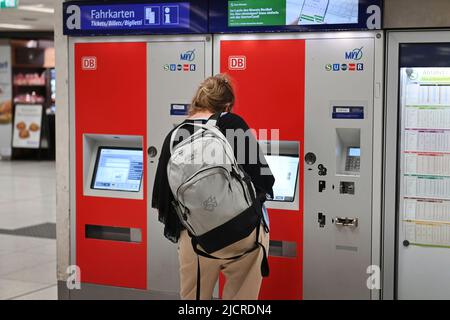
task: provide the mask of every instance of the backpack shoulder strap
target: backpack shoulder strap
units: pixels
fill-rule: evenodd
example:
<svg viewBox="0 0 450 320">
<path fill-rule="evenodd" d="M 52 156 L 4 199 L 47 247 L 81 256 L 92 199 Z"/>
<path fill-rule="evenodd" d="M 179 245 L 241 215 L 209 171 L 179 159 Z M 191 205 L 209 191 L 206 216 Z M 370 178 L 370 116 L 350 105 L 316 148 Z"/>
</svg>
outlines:
<svg viewBox="0 0 450 320">
<path fill-rule="evenodd" d="M 174 144 L 176 137 L 176 136 L 181 128 L 182 127 L 188 125 L 190 125 L 204 130 L 199 130 L 192 135 L 191 136 L 191 137 L 195 137 L 195 136 L 203 133 L 208 127 L 205 126 L 207 125 L 203 125 L 198 123 L 183 123 L 180 125 L 172 132 L 170 140 L 170 146 L 169 144 L 170 149 L 170 153 L 172 156 L 174 148 Z"/>
<path fill-rule="evenodd" d="M 230 163 L 236 167 L 238 167 L 237 161 L 234 155 L 234 152 L 230 144 L 223 133 L 219 129 L 219 128 L 213 124 L 217 124 L 217 120 L 210 118 L 206 124 L 192 123 L 184 123 L 177 127 L 172 133 L 170 141 L 170 154 L 172 155 L 175 148 L 174 143 L 176 139 L 176 136 L 181 127 L 187 125 L 191 125 L 200 129 L 190 136 L 191 139 L 195 139 L 199 135 L 203 134 L 206 130 L 213 134 L 218 138 L 222 140 L 225 146 L 225 151 L 230 161 Z M 176 146 L 181 146 L 185 143 L 189 143 L 189 140 L 185 140 Z M 220 117 L 220 112 L 212 116 L 215 117 Z"/>
<path fill-rule="evenodd" d="M 208 120 L 206 124 L 206 126 L 211 127 L 216 127 L 217 125 L 217 123 L 222 114 L 222 113 L 219 112 L 212 115 Z"/>
</svg>

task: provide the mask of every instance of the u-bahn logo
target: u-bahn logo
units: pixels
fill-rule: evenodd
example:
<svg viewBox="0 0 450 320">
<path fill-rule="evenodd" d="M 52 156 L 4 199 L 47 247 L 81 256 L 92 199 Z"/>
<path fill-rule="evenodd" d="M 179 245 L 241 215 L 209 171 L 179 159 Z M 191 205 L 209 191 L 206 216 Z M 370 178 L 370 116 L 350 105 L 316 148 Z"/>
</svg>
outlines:
<svg viewBox="0 0 450 320">
<path fill-rule="evenodd" d="M 358 61 L 362 59 L 363 57 L 363 47 L 359 48 L 356 48 L 351 51 L 346 52 L 345 55 L 345 59 L 348 60 L 354 60 Z"/>
</svg>

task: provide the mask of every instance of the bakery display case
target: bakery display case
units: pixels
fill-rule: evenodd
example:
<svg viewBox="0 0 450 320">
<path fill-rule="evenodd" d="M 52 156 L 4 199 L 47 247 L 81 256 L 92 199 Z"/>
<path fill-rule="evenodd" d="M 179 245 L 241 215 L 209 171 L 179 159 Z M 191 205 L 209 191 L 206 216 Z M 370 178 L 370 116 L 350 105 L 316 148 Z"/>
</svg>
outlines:
<svg viewBox="0 0 450 320">
<path fill-rule="evenodd" d="M 53 41 L 25 40 L 11 40 L 12 60 L 12 114 L 13 118 L 12 147 L 12 160 L 26 159 L 55 160 L 55 95 L 54 52 Z"/>
</svg>

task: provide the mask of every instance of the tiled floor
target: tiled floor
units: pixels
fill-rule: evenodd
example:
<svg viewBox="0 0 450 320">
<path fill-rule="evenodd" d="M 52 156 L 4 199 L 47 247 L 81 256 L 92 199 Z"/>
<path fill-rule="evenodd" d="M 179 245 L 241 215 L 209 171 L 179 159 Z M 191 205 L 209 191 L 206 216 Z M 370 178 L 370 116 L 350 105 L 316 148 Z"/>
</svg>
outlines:
<svg viewBox="0 0 450 320">
<path fill-rule="evenodd" d="M 0 229 L 12 230 L 44 223 L 56 223 L 56 207 L 55 164 L 51 162 L 18 162 L 0 161 Z M 56 240 L 0 234 L 0 299 L 57 299 L 56 284 Z"/>
</svg>

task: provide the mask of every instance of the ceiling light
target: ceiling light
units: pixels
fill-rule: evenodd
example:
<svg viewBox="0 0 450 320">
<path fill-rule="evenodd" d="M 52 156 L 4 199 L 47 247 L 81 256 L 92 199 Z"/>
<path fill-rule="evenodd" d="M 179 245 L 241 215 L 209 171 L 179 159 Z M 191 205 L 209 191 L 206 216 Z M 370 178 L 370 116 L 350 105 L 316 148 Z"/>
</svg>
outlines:
<svg viewBox="0 0 450 320">
<path fill-rule="evenodd" d="M 37 5 L 22 5 L 18 6 L 18 8 L 19 10 L 30 11 L 36 12 L 54 14 L 54 9 L 45 7 L 41 4 Z"/>
<path fill-rule="evenodd" d="M 29 48 L 37 48 L 38 44 L 37 41 L 33 40 L 31 40 L 27 42 L 26 47 Z"/>
<path fill-rule="evenodd" d="M 19 29 L 23 30 L 32 29 L 33 27 L 29 25 L 14 24 L 0 23 L 0 28 L 9 29 Z"/>
</svg>

